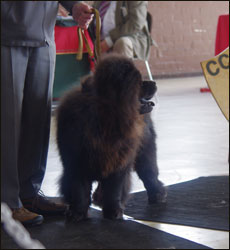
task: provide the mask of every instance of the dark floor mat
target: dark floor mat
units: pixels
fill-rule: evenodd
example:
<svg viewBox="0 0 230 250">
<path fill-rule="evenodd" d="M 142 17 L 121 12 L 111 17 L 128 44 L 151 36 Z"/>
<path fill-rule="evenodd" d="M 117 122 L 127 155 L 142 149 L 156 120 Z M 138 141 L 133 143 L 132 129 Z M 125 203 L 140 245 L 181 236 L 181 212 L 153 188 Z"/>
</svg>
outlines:
<svg viewBox="0 0 230 250">
<path fill-rule="evenodd" d="M 156 229 L 151 228 L 133 221 L 111 221 L 102 218 L 101 213 L 102 212 L 92 209 L 90 211 L 90 219 L 76 224 L 65 224 L 64 217 L 52 217 L 46 218 L 43 224 L 39 226 L 31 228 L 28 228 L 32 238 L 38 240 L 48 249 L 210 249 L 210 248 L 176 236 L 172 235 Z M 2 233 L 2 249 L 14 249 L 18 248 L 12 240 L 6 233 Z"/>
<path fill-rule="evenodd" d="M 136 219 L 184 225 L 205 228 L 221 230 L 229 230 L 229 176 L 215 176 L 213 177 L 203 177 L 190 181 L 168 186 L 168 193 L 167 202 L 163 204 L 148 205 L 146 191 L 132 194 L 125 211 L 125 214 L 133 217 Z"/>
</svg>

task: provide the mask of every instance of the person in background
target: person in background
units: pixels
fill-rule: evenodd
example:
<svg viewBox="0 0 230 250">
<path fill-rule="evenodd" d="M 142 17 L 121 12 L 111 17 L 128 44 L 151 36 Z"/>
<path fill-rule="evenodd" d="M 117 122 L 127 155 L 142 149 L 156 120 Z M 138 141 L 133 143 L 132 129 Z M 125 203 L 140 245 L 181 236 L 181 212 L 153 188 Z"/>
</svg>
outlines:
<svg viewBox="0 0 230 250">
<path fill-rule="evenodd" d="M 54 75 L 56 52 L 54 38 L 54 29 L 58 8 L 58 1 L 1 1 L 1 201 L 6 203 L 10 207 L 12 211 L 13 218 L 19 221 L 25 225 L 34 225 L 43 223 L 43 215 L 63 214 L 66 208 L 65 205 L 52 202 L 39 192 L 45 174 L 49 140 L 51 109 L 52 92 Z M 85 3 L 78 1 L 59 1 L 69 13 L 70 13 L 81 28 L 87 29 L 93 17 L 91 13 L 91 7 Z"/>
<path fill-rule="evenodd" d="M 147 11 L 148 1 L 94 1 L 93 7 L 99 10 L 101 21 L 101 49 L 102 53 L 113 51 L 128 57 L 131 58 L 137 57 L 136 58 L 144 60 L 148 58 L 150 51 L 150 47 L 152 40 L 148 29 L 147 18 Z M 90 30 L 95 38 L 95 24 L 93 21 L 90 25 Z"/>
</svg>

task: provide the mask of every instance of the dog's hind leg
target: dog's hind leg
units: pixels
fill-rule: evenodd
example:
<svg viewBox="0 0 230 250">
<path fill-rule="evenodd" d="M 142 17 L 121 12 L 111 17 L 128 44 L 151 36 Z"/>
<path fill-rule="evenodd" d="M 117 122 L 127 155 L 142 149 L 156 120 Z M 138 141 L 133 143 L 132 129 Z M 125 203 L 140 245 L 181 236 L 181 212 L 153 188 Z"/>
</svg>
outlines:
<svg viewBox="0 0 230 250">
<path fill-rule="evenodd" d="M 140 179 L 142 180 L 147 192 L 149 205 L 150 204 L 161 202 L 165 202 L 166 200 L 167 193 L 165 188 L 162 182 L 158 180 L 158 179 L 148 164 L 147 166 L 144 170 L 141 166 L 140 168 L 138 167 L 137 166 L 136 171 Z"/>
<path fill-rule="evenodd" d="M 156 151 L 155 138 L 155 133 L 154 131 L 151 123 L 149 123 L 144 135 L 142 147 L 140 149 L 136 158 L 135 167 L 135 169 L 140 179 L 142 180 L 145 187 L 147 191 L 148 196 L 148 200 L 150 204 L 158 202 L 165 202 L 166 200 L 167 193 L 165 188 L 163 184 L 158 178 L 158 174 L 159 174 L 158 170 L 157 161 Z"/>
<path fill-rule="evenodd" d="M 149 160 L 148 158 L 149 157 L 144 154 L 143 155 L 139 155 L 138 158 L 135 168 L 138 175 L 141 180 L 142 180 L 147 192 L 149 205 L 150 204 L 160 202 L 164 202 L 166 201 L 166 197 L 167 195 L 165 187 L 164 187 L 162 182 L 158 180 L 158 175 L 156 172 L 156 166 L 154 166 L 154 161 Z"/>
</svg>

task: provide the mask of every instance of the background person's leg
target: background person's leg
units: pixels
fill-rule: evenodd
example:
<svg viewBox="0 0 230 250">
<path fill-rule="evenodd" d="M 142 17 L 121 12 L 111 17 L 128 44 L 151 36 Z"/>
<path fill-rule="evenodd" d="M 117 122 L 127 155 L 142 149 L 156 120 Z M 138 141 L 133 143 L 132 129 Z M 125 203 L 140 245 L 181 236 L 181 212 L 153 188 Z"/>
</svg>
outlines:
<svg viewBox="0 0 230 250">
<path fill-rule="evenodd" d="M 132 41 L 127 37 L 122 37 L 118 39 L 114 44 L 113 48 L 113 52 L 115 52 L 125 56 L 129 58 L 133 58 L 134 57 L 134 53 Z"/>
</svg>

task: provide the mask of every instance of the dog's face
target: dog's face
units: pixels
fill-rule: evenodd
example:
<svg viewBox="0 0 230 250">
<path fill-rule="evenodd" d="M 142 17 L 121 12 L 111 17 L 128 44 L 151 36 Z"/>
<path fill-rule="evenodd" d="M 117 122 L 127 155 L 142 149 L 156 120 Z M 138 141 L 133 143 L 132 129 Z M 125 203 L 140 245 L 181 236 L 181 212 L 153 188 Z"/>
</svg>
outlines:
<svg viewBox="0 0 230 250">
<path fill-rule="evenodd" d="M 156 93 L 157 89 L 156 83 L 153 81 L 142 81 L 140 72 L 136 68 L 131 60 L 117 55 L 110 55 L 105 59 L 101 61 L 97 67 L 94 75 L 89 76 L 83 80 L 82 85 L 82 91 L 88 93 L 86 92 L 96 93 L 103 98 L 106 99 L 117 102 L 122 102 L 127 101 L 131 106 L 138 98 L 140 102 L 140 113 L 143 114 L 151 112 L 155 103 L 149 101 L 154 95 Z"/>
<path fill-rule="evenodd" d="M 148 113 L 152 111 L 153 107 L 155 104 L 153 102 L 149 101 L 154 95 L 156 93 L 157 89 L 156 83 L 153 81 L 144 81 L 143 80 L 142 85 L 139 98 L 140 100 L 141 105 L 140 110 L 140 114 L 143 114 Z"/>
<path fill-rule="evenodd" d="M 129 59 L 122 56 L 110 55 L 99 62 L 95 72 L 94 78 L 94 82 L 97 93 L 104 98 L 114 99 L 118 100 L 122 100 L 125 98 L 138 98 L 140 94 L 142 82 L 140 73 L 135 66 L 133 62 Z"/>
</svg>

